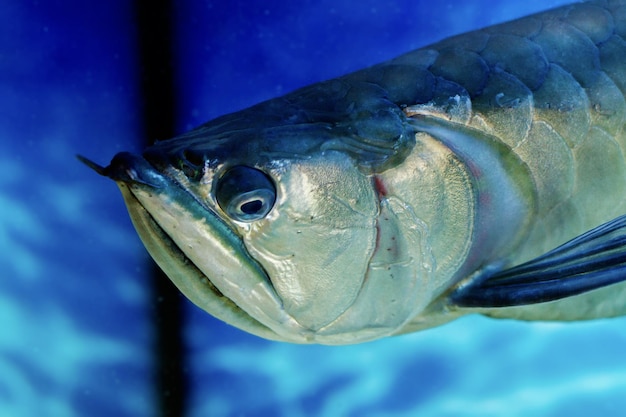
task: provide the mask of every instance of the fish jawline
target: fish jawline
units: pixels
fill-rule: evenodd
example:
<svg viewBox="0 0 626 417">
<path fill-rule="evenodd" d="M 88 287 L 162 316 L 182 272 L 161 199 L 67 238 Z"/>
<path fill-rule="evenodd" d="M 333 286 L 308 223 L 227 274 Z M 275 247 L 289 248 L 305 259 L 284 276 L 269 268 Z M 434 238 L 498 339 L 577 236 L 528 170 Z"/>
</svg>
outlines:
<svg viewBox="0 0 626 417">
<path fill-rule="evenodd" d="M 272 340 L 284 341 L 286 337 L 279 335 L 253 318 L 231 300 L 220 292 L 205 274 L 183 253 L 169 236 L 159 225 L 134 195 L 127 184 L 121 181 L 117 181 L 131 219 L 134 226 L 144 245 L 157 264 L 181 292 L 195 304 L 220 320 L 260 337 Z"/>
</svg>

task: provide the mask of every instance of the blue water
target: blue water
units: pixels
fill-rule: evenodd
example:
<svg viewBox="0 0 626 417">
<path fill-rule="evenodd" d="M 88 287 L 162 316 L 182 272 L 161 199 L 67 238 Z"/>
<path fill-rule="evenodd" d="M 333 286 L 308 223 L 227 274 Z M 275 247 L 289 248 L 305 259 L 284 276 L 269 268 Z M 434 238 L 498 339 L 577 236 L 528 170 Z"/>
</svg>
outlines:
<svg viewBox="0 0 626 417">
<path fill-rule="evenodd" d="M 139 151 L 141 117 L 135 38 L 136 26 L 129 2 L 118 0 L 104 2 L 64 1 L 30 2 L 7 0 L 0 11 L 0 348 L 0 416 L 155 416 L 152 347 L 154 328 L 147 256 L 135 234 L 115 186 L 74 161 L 75 152 L 104 163 L 120 150 Z M 265 341 L 226 326 L 189 304 L 185 336 L 189 354 L 190 416 L 385 416 L 619 416 L 626 406 L 626 318 L 567 324 L 513 322 L 469 317 L 430 331 L 349 347 L 298 346 Z M 175 12 L 179 106 L 178 129 L 182 131 L 215 116 L 241 108 L 307 84 L 354 70 L 450 35 L 540 10 L 566 1 L 517 0 L 432 2 L 400 0 L 269 2 L 255 7 L 242 0 L 218 2 L 178 1 Z"/>
</svg>

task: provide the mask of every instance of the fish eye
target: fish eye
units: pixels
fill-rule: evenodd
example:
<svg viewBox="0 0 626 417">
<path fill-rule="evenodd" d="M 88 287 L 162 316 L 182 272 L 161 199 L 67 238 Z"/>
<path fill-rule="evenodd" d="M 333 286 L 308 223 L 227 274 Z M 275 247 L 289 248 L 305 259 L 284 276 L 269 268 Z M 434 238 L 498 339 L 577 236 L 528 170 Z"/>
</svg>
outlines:
<svg viewBox="0 0 626 417">
<path fill-rule="evenodd" d="M 215 190 L 215 196 L 219 205 L 226 214 L 235 221 L 252 222 L 264 218 L 270 211 L 275 203 L 276 195 L 276 189 L 273 182 L 265 173 L 258 169 L 242 165 L 233 167 L 227 170 L 218 180 Z"/>
</svg>

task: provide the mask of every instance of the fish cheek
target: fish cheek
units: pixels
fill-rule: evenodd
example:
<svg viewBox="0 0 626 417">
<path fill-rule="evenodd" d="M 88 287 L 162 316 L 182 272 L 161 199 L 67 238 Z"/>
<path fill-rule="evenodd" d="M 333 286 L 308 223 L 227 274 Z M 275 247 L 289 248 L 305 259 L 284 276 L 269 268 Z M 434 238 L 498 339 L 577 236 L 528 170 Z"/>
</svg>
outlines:
<svg viewBox="0 0 626 417">
<path fill-rule="evenodd" d="M 279 198 L 271 214 L 264 220 L 255 224 L 245 236 L 244 241 L 249 252 L 265 269 L 282 301 L 284 310 L 305 328 L 316 331 L 336 319 L 352 305 L 359 294 L 368 268 L 368 264 L 376 245 L 376 233 L 377 199 L 369 178 L 361 173 L 350 159 L 341 153 L 330 152 L 318 158 L 292 163 L 279 177 Z"/>
<path fill-rule="evenodd" d="M 431 300 L 430 295 L 434 292 L 432 275 L 435 266 L 430 244 L 428 227 L 415 214 L 412 208 L 399 198 L 391 196 L 381 199 L 377 227 L 377 246 L 370 261 L 366 279 L 358 298 L 348 311 L 320 332 L 334 342 L 343 343 L 371 340 L 392 334 L 425 308 Z"/>
</svg>

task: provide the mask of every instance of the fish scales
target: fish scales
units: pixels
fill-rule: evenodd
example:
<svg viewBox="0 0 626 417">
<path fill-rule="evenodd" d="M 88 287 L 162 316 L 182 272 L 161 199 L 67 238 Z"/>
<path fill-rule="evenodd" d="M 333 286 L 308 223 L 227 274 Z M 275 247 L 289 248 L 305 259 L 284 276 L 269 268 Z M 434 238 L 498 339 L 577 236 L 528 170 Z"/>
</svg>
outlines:
<svg viewBox="0 0 626 417">
<path fill-rule="evenodd" d="M 347 344 L 433 327 L 469 313 L 533 320 L 573 320 L 626 315 L 626 217 L 626 131 L 626 0 L 601 0 L 574 4 L 457 36 L 345 76 L 313 85 L 211 121 L 176 138 L 159 142 L 139 156 L 121 153 L 106 168 L 80 158 L 98 172 L 118 182 L 137 230 L 152 256 L 187 297 L 216 317 L 265 338 L 301 343 Z"/>
<path fill-rule="evenodd" d="M 624 19 L 623 4 L 592 3 L 572 6 L 451 38 L 426 49 L 407 54 L 375 68 L 377 72 L 400 72 L 396 65 L 416 66 L 433 76 L 420 76 L 428 85 L 416 85 L 419 93 L 432 92 L 415 111 L 433 112 L 492 134 L 513 149 L 527 165 L 535 182 L 538 218 L 537 233 L 547 228 L 561 232 L 569 228 L 559 227 L 559 218 L 577 219 L 567 235 L 557 234 L 554 241 L 529 238 L 530 245 L 541 253 L 603 219 L 624 211 L 624 199 L 618 190 L 624 190 L 626 178 L 624 166 L 626 102 L 624 98 L 626 74 L 624 55 L 626 46 L 615 22 Z M 405 95 L 415 86 L 412 78 L 387 75 L 388 83 L 397 82 L 391 89 Z M 395 101 L 399 105 L 410 104 L 399 97 Z M 612 201 L 599 208 L 596 201 Z M 358 76 L 366 79 L 368 70 Z M 378 78 L 385 85 L 384 76 Z M 599 168 L 598 160 L 604 161 Z"/>
<path fill-rule="evenodd" d="M 395 103 L 409 105 L 405 98 L 415 86 L 415 77 L 399 77 L 394 74 L 410 71 L 403 66 L 414 66 L 430 75 L 419 75 L 423 82 L 417 85 L 416 94 L 430 93 L 421 105 L 413 106 L 412 112 L 433 113 L 490 133 L 512 148 L 528 168 L 534 182 L 536 218 L 525 242 L 516 252 L 513 263 L 530 259 L 599 224 L 625 212 L 626 172 L 625 162 L 626 138 L 624 127 L 626 115 L 626 44 L 623 37 L 626 8 L 623 2 L 596 2 L 566 7 L 454 37 L 421 50 L 409 53 L 375 67 L 375 71 L 384 74 L 372 80 L 399 92 Z M 532 318 L 548 316 L 537 305 L 530 309 L 516 308 L 519 319 L 532 311 Z M 511 311 L 498 310 L 496 315 L 509 315 Z M 563 303 L 576 304 L 578 300 L 564 300 Z M 367 79 L 368 68 L 359 77 Z M 589 313 L 581 308 L 580 317 Z M 623 314 L 625 307 L 614 314 Z"/>
<path fill-rule="evenodd" d="M 626 44 L 624 40 L 625 2 L 594 2 L 566 7 L 456 37 L 434 45 L 427 49 L 438 52 L 451 50 L 472 68 L 469 80 L 461 70 L 447 70 L 447 60 L 442 60 L 443 68 L 438 68 L 439 58 L 427 67 L 434 74 L 446 74 L 445 78 L 462 86 L 472 112 L 465 112 L 462 122 L 491 133 L 512 148 L 528 167 L 534 181 L 536 208 L 536 219 L 525 242 L 516 252 L 513 264 L 530 259 L 599 224 L 625 212 L 626 171 L 625 164 L 626 137 L 624 129 L 626 114 Z M 616 315 L 625 313 L 626 288 L 598 289 L 598 294 L 581 305 L 581 300 L 567 299 L 560 302 L 574 307 L 555 308 L 551 305 L 495 310 L 490 315 L 532 319 L 573 319 L 587 317 L 596 305 L 608 305 L 596 315 Z M 622 307 L 610 306 L 609 299 L 617 299 Z M 410 63 L 410 53 L 396 60 Z M 611 292 L 619 292 L 620 297 L 606 295 Z M 454 58 L 449 66 L 454 67 Z"/>
</svg>

